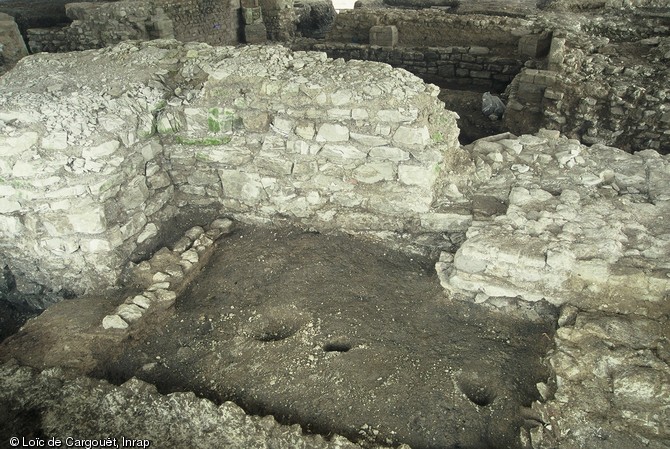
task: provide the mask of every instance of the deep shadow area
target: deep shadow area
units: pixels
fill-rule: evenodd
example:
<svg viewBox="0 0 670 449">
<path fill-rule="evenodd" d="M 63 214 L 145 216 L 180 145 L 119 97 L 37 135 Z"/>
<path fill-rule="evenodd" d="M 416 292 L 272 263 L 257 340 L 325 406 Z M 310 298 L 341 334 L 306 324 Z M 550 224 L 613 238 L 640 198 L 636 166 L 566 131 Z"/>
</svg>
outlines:
<svg viewBox="0 0 670 449">
<path fill-rule="evenodd" d="M 347 235 L 324 235 L 292 229 L 273 230 L 244 227 L 218 242 L 217 252 L 168 313 L 144 324 L 145 331 L 134 336 L 121 355 L 96 374 L 119 383 L 134 376 L 157 385 L 161 392 L 191 391 L 219 402 L 231 399 L 253 414 L 272 414 L 282 423 L 300 423 L 309 432 L 341 434 L 364 443 L 409 444 L 414 448 L 520 448 L 519 431 L 524 422 L 525 408 L 539 396 L 535 384 L 547 380 L 549 373 L 542 361 L 552 342 L 553 319 L 540 323 L 524 322 L 490 312 L 474 304 L 452 301 L 446 297 L 434 273 L 432 260 L 417 258 Z"/>
<path fill-rule="evenodd" d="M 456 112 L 460 118 L 456 121 L 460 130 L 459 141 L 461 145 L 467 145 L 479 139 L 507 131 L 503 124 L 502 120 L 497 120 L 493 121 L 482 113 L 482 95 L 484 92 L 456 89 L 451 89 L 447 87 L 441 87 L 439 97 L 445 104 L 446 109 Z M 494 92 L 491 93 L 498 95 Z"/>
</svg>

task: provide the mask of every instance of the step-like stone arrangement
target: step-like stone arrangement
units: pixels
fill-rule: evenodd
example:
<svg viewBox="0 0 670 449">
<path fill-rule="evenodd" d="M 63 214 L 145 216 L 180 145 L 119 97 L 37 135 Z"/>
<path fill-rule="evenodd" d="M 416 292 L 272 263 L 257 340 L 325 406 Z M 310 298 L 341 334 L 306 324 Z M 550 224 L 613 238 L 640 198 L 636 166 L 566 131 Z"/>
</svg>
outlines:
<svg viewBox="0 0 670 449">
<path fill-rule="evenodd" d="M 131 324 L 141 319 L 143 315 L 151 309 L 152 305 L 157 305 L 159 309 L 167 307 L 173 304 L 179 293 L 190 281 L 194 272 L 205 264 L 212 252 L 214 244 L 218 238 L 231 232 L 233 225 L 232 220 L 222 218 L 213 221 L 206 229 L 196 226 L 190 229 L 169 248 L 163 248 L 156 252 L 150 259 L 130 268 L 131 276 L 140 282 L 144 281 L 145 289 L 137 294 L 127 297 L 122 304 L 117 307 L 115 313 L 105 316 L 102 322 L 103 329 L 128 329 Z"/>
</svg>

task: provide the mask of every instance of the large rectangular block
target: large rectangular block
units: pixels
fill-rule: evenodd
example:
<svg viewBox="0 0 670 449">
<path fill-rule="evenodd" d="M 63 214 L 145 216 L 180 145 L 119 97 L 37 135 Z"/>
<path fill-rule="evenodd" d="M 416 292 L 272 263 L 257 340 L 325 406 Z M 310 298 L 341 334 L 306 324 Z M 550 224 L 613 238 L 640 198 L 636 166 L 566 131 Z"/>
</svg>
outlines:
<svg viewBox="0 0 670 449">
<path fill-rule="evenodd" d="M 370 27 L 369 36 L 370 45 L 384 46 L 389 47 L 395 47 L 398 43 L 398 31 L 395 25 L 384 26 L 380 25 Z"/>
<path fill-rule="evenodd" d="M 244 35 L 246 43 L 251 44 L 256 44 L 263 43 L 267 41 L 267 30 L 264 24 L 262 23 L 257 23 L 245 25 L 244 30 Z"/>
</svg>

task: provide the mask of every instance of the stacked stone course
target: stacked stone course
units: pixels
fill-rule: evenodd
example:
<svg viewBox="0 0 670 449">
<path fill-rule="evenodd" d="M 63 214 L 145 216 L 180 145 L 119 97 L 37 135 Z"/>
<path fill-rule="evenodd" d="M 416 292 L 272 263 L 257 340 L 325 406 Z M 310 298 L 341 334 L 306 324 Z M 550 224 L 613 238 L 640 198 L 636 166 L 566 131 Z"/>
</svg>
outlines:
<svg viewBox="0 0 670 449">
<path fill-rule="evenodd" d="M 444 214 L 433 208 L 433 185 L 444 166 L 445 154 L 458 148 L 454 114 L 444 110 L 435 86 L 426 86 L 407 72 L 394 70 L 386 65 L 328 60 L 323 53 L 292 52 L 282 47 L 211 48 L 205 44 L 182 45 L 173 40 L 141 43 L 127 43 L 90 54 L 100 69 L 86 74 L 69 58 L 28 57 L 21 62 L 24 71 L 47 64 L 50 77 L 34 77 L 30 93 L 14 78 L 3 79 L 3 121 L 0 216 L 3 232 L 3 259 L 15 274 L 57 292 L 67 288 L 77 293 L 116 284 L 121 268 L 138 247 L 150 245 L 165 220 L 177 214 L 179 206 L 211 206 L 228 215 L 249 221 L 268 221 L 289 217 L 309 227 L 380 233 L 390 229 L 419 233 L 421 223 L 431 223 L 430 232 L 463 232 L 467 216 Z M 345 81 L 343 72 L 356 72 L 356 77 Z M 110 74 L 99 80 L 98 73 Z"/>
<path fill-rule="evenodd" d="M 504 91 L 521 69 L 524 63 L 518 58 L 497 55 L 492 48 L 478 46 L 418 47 L 388 47 L 328 42 L 321 43 L 297 42 L 292 47 L 296 49 L 307 48 L 316 51 L 324 51 L 332 58 L 357 59 L 382 62 L 405 69 L 429 82 L 433 82 L 442 86 L 449 86 L 463 89 Z"/>
</svg>

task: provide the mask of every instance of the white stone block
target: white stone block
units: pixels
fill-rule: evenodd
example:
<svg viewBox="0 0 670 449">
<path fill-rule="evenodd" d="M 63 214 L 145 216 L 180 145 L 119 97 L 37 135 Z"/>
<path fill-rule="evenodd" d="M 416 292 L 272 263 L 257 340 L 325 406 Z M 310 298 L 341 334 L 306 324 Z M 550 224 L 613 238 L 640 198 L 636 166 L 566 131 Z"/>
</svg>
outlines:
<svg viewBox="0 0 670 449">
<path fill-rule="evenodd" d="M 106 222 L 104 210 L 101 206 L 90 204 L 80 205 L 79 208 L 80 212 L 69 214 L 67 217 L 75 232 L 90 234 L 97 234 L 105 231 L 106 227 Z"/>
<path fill-rule="evenodd" d="M 157 235 L 158 233 L 158 227 L 153 223 L 148 223 L 138 237 L 137 236 L 136 242 L 139 244 Z"/>
<path fill-rule="evenodd" d="M 86 159 L 96 159 L 108 156 L 116 152 L 120 146 L 120 142 L 116 140 L 112 140 L 103 143 L 97 146 L 90 148 L 85 148 L 82 152 L 82 157 Z"/>
<path fill-rule="evenodd" d="M 336 161 L 366 159 L 367 154 L 354 146 L 347 145 L 325 144 L 319 155 L 328 159 Z"/>
<path fill-rule="evenodd" d="M 128 328 L 128 323 L 123 320 L 119 315 L 113 314 L 115 315 L 108 315 L 103 318 L 102 325 L 104 329 L 124 329 Z"/>
<path fill-rule="evenodd" d="M 430 141 L 430 137 L 428 129 L 425 126 L 418 128 L 404 126 L 400 126 L 396 131 L 393 137 L 393 141 L 399 144 L 409 146 L 426 146 Z"/>
<path fill-rule="evenodd" d="M 437 177 L 438 171 L 431 167 L 418 166 L 402 164 L 398 168 L 398 176 L 401 183 L 408 185 L 416 185 L 427 189 L 432 187 Z"/>
<path fill-rule="evenodd" d="M 359 166 L 354 170 L 353 175 L 355 179 L 361 182 L 370 184 L 382 181 L 389 181 L 394 179 L 394 165 L 390 162 L 372 162 Z"/>
<path fill-rule="evenodd" d="M 18 201 L 12 200 L 5 198 L 0 198 L 0 213 L 6 214 L 10 213 L 15 212 L 21 209 L 21 205 Z"/>
<path fill-rule="evenodd" d="M 20 136 L 10 137 L 0 136 L 0 153 L 4 157 L 20 155 L 29 149 L 38 142 L 39 137 L 36 132 L 27 132 Z"/>
<path fill-rule="evenodd" d="M 335 142 L 348 141 L 350 136 L 349 129 L 345 126 L 337 124 L 323 123 L 319 128 L 316 138 L 317 142 Z"/>
</svg>

